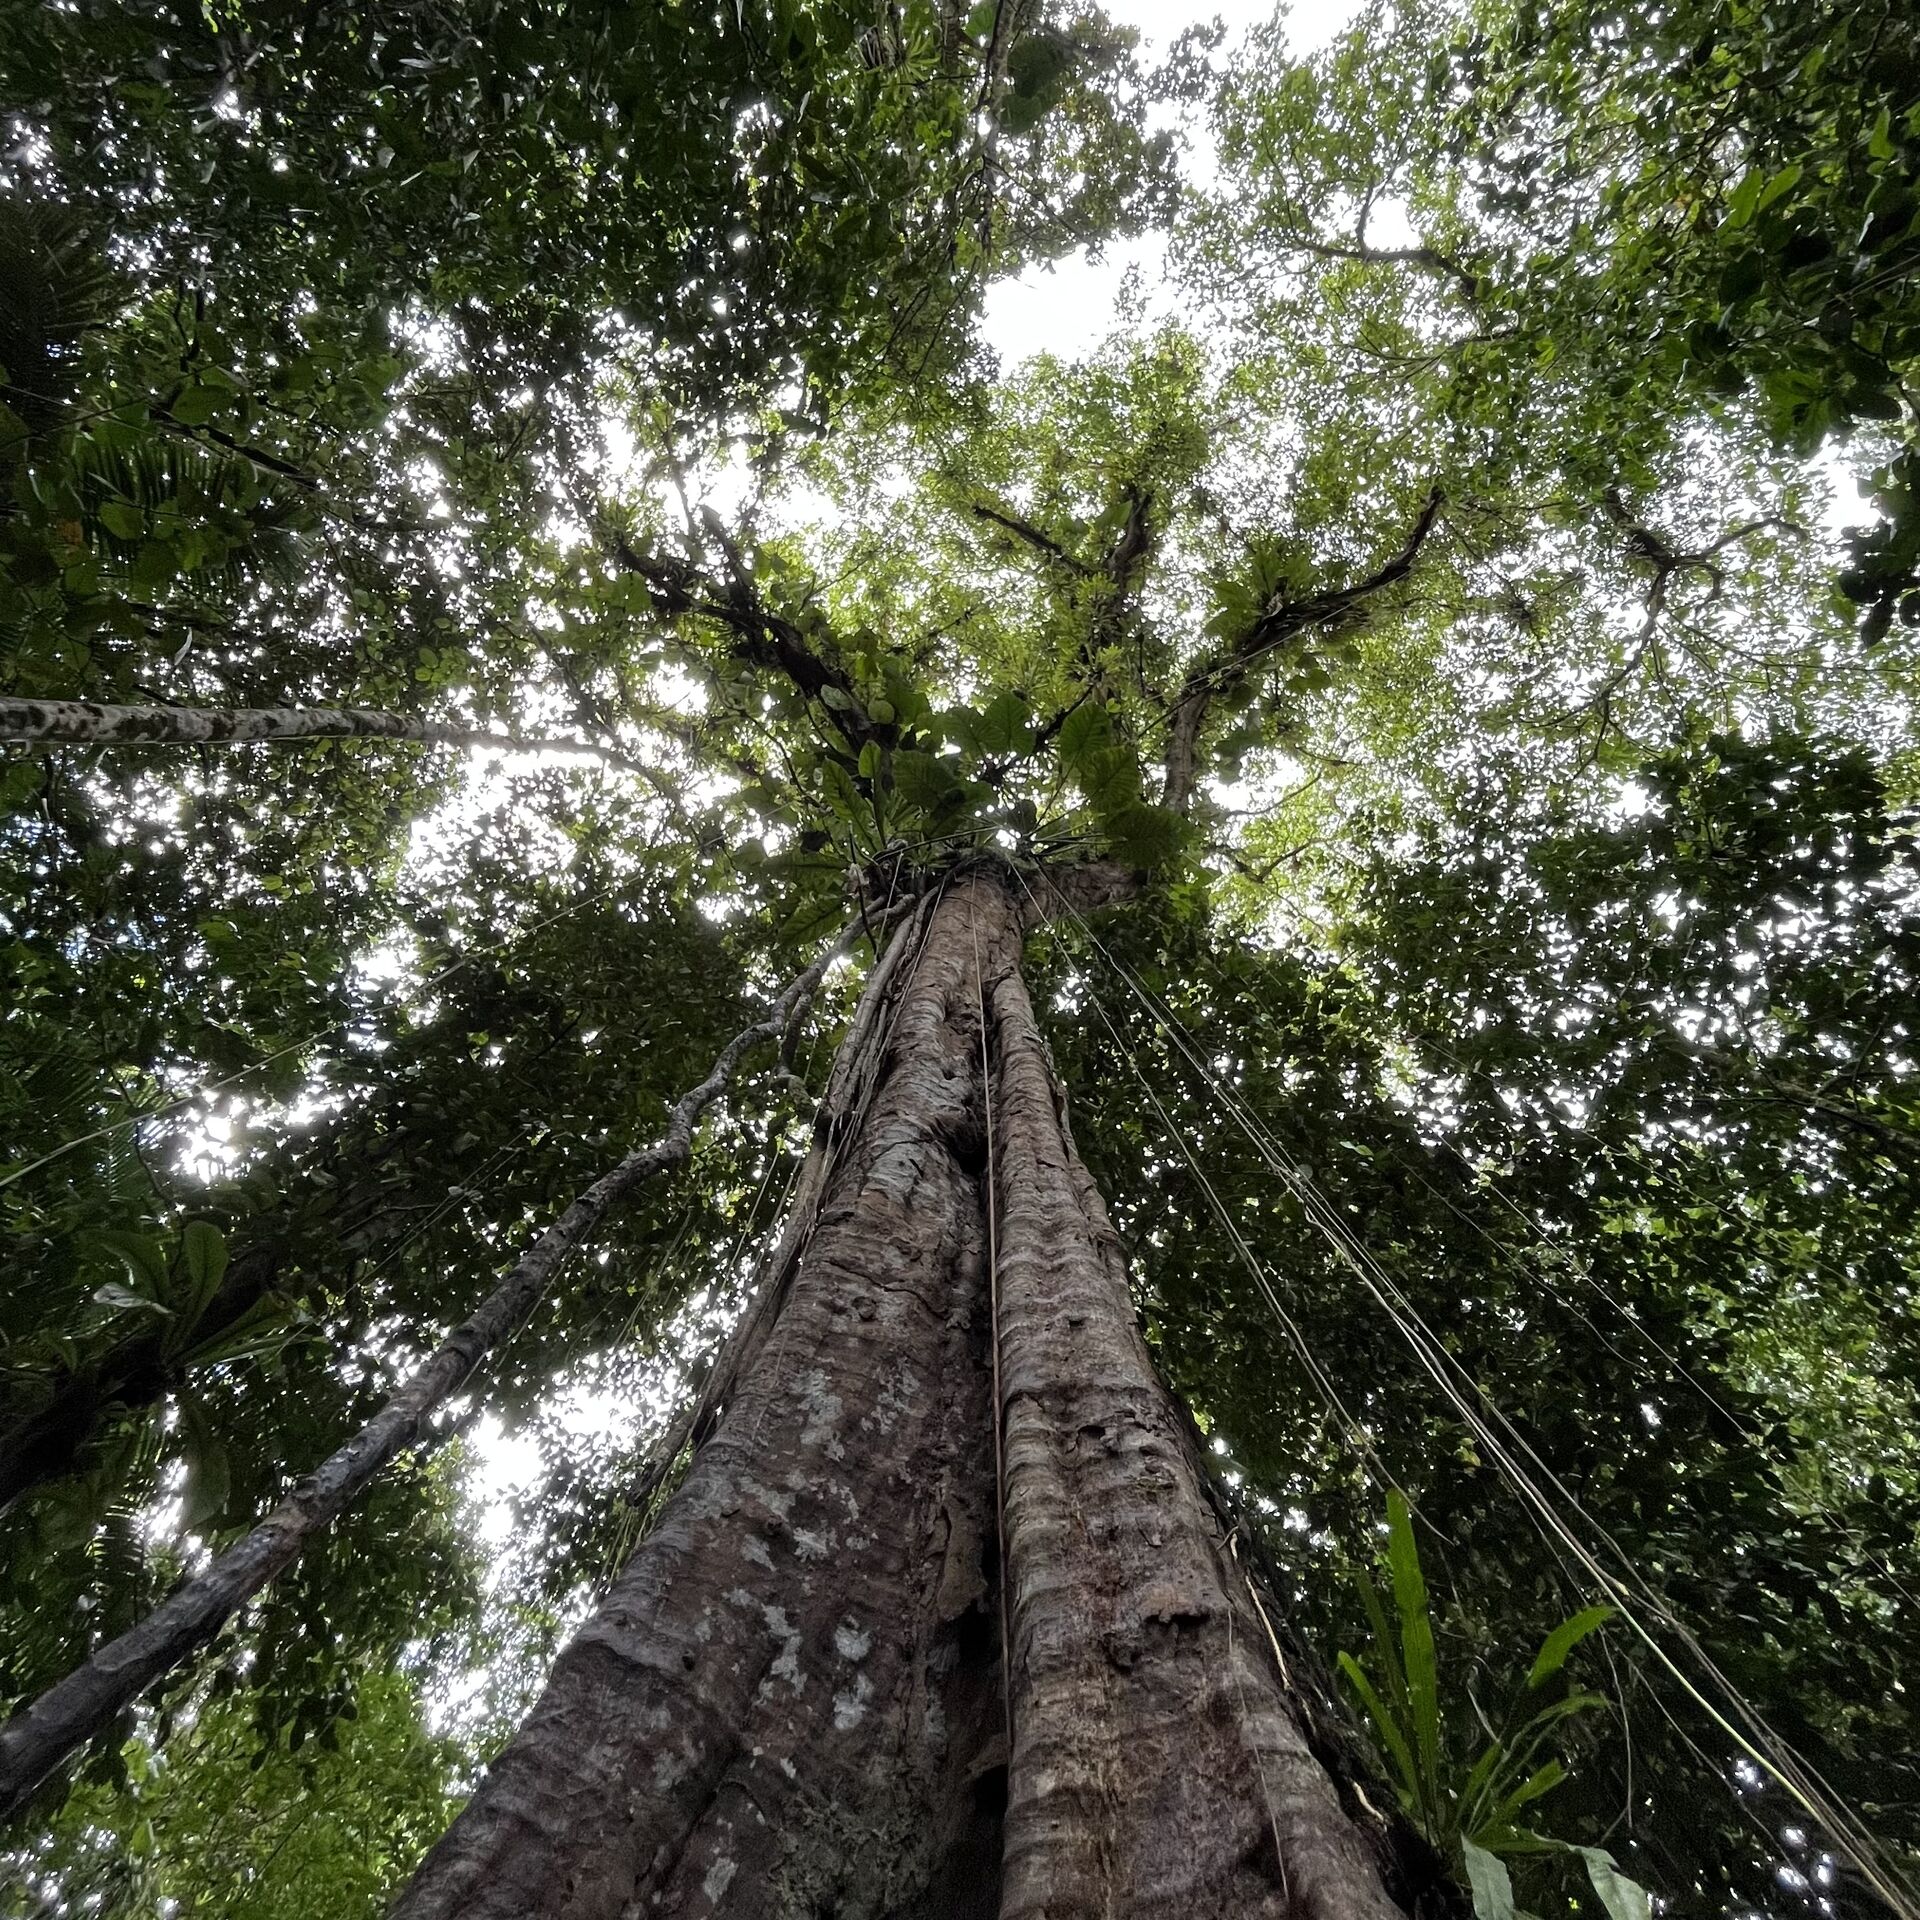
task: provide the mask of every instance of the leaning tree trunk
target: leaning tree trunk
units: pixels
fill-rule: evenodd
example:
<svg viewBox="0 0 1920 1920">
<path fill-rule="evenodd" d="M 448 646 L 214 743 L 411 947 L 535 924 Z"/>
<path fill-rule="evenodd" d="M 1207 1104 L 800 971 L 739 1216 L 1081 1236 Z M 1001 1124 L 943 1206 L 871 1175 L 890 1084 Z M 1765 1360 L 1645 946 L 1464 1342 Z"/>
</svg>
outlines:
<svg viewBox="0 0 1920 1920">
<path fill-rule="evenodd" d="M 705 1080 L 681 1094 L 658 1141 L 631 1152 L 574 1199 L 536 1238 L 487 1297 L 399 1384 L 369 1421 L 294 1486 L 275 1509 L 121 1634 L 103 1644 L 0 1726 L 0 1818 L 18 1809 L 47 1775 L 86 1741 L 104 1732 L 150 1685 L 166 1677 L 299 1556 L 309 1542 L 342 1513 L 389 1463 L 421 1437 L 433 1415 L 463 1387 L 487 1355 L 523 1323 L 564 1261 L 614 1206 L 660 1172 L 687 1164 L 698 1119 L 727 1088 L 742 1059 L 757 1045 L 785 1037 L 861 924 L 856 921 L 791 983 L 761 1018 L 736 1033 L 721 1050 Z"/>
<path fill-rule="evenodd" d="M 646 1914 L 1054 1920 L 1156 1914 L 1398 1920 L 1368 1844 L 1308 1749 L 1272 1639 L 1204 1493 L 1181 1416 L 1158 1382 L 1136 1325 L 1118 1243 L 1072 1142 L 1020 974 L 1021 916 L 998 874 L 977 868 L 922 905 L 877 972 L 837 1073 L 810 1206 L 797 1211 L 727 1376 L 732 1394 L 662 1518 L 557 1663 L 542 1699 L 401 1900 L 394 1920 L 635 1920 Z"/>
<path fill-rule="evenodd" d="M 569 738 L 546 739 L 435 723 L 379 709 L 353 707 L 197 708 L 174 705 L 118 705 L 76 700 L 0 698 L 0 744 L 35 746 L 60 744 L 173 746 L 323 739 L 383 739 L 430 744 L 593 755 L 625 767 L 634 765 L 617 752 L 593 742 Z"/>
</svg>

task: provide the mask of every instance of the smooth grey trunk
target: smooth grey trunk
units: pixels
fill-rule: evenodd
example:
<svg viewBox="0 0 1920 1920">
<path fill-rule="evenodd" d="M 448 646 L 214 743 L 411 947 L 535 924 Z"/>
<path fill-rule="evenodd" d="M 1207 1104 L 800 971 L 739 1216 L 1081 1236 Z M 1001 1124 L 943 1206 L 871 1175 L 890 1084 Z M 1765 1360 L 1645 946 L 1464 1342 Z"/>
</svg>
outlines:
<svg viewBox="0 0 1920 1920">
<path fill-rule="evenodd" d="M 0 698 L 0 744 L 165 745 L 216 744 L 336 738 L 378 738 L 434 744 L 593 755 L 622 766 L 634 765 L 619 753 L 589 741 L 566 738 L 548 739 L 436 724 L 383 710 L 354 707 L 196 708 L 172 705 L 118 705 L 69 700 Z"/>
<path fill-rule="evenodd" d="M 556 1666 L 541 1700 L 397 1905 L 394 1920 L 617 1920 L 725 1913 L 750 1920 L 1295 1916 L 1305 1920 L 1398 1920 L 1375 1864 L 1377 1836 L 1353 1824 L 1307 1745 L 1279 1656 L 1137 1329 L 1118 1246 L 1070 1136 L 1020 975 L 1022 918 L 999 872 L 976 867 L 920 907 L 873 985 L 835 1079 L 854 1095 L 830 1114 L 810 1205 L 795 1214 L 681 1488 Z"/>
<path fill-rule="evenodd" d="M 814 994 L 829 964 L 860 932 L 856 921 L 787 987 L 762 1018 L 746 1027 L 723 1048 L 707 1078 L 676 1102 L 661 1139 L 632 1153 L 577 1197 L 541 1235 L 468 1319 L 452 1330 L 364 1427 L 297 1484 L 273 1512 L 133 1627 L 108 1643 L 0 1727 L 0 1818 L 17 1809 L 52 1770 L 150 1686 L 172 1671 L 294 1560 L 309 1540 L 347 1507 L 386 1464 L 421 1437 L 430 1416 L 459 1390 L 488 1352 L 519 1328 L 564 1260 L 614 1205 L 656 1174 L 687 1162 L 697 1119 L 728 1086 L 742 1057 L 755 1046 L 782 1038 Z"/>
</svg>

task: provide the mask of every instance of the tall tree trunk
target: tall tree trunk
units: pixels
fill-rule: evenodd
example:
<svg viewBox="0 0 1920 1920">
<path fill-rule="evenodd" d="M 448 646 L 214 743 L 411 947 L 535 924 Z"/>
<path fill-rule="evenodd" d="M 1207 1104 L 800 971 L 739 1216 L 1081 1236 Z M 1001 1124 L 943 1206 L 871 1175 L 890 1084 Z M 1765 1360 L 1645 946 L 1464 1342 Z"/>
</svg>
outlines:
<svg viewBox="0 0 1920 1920">
<path fill-rule="evenodd" d="M 1119 1914 L 1260 1915 L 1379 1920 L 1399 1913 L 1382 1888 L 1369 1844 L 1343 1813 L 1331 1780 L 1310 1750 L 1269 1628 L 1206 1496 L 1186 1423 L 1156 1376 L 1131 1303 L 1123 1254 L 1096 1186 L 1074 1148 L 1059 1089 L 1017 967 L 994 980 L 989 1001 L 1007 1557 L 1012 1618 L 1014 1736 L 1002 1920 Z"/>
<path fill-rule="evenodd" d="M 1021 916 L 998 873 L 975 868 L 921 907 L 876 975 L 835 1080 L 852 1091 L 821 1149 L 814 1203 L 795 1214 L 731 1371 L 731 1398 L 661 1519 L 556 1665 L 543 1697 L 400 1901 L 394 1920 L 634 1920 L 651 1913 L 931 1920 L 932 1916 L 1072 1917 L 1158 1914 L 1398 1920 L 1368 1846 L 1304 1741 L 1270 1634 L 1207 1501 L 1179 1413 L 1158 1383 L 1134 1320 L 1119 1248 L 1069 1134 L 1020 975 Z"/>
</svg>

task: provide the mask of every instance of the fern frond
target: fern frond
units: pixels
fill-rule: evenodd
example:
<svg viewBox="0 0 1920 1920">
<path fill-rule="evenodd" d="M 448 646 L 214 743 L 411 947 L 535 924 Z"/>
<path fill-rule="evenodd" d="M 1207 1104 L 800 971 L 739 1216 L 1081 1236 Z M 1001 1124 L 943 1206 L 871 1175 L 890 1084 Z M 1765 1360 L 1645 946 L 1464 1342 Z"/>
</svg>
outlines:
<svg viewBox="0 0 1920 1920">
<path fill-rule="evenodd" d="M 0 366 L 5 368 L 4 400 L 32 431 L 57 423 L 61 410 L 72 400 L 82 336 L 110 322 L 121 303 L 121 289 L 80 212 L 68 206 L 15 194 L 0 194 Z"/>
</svg>

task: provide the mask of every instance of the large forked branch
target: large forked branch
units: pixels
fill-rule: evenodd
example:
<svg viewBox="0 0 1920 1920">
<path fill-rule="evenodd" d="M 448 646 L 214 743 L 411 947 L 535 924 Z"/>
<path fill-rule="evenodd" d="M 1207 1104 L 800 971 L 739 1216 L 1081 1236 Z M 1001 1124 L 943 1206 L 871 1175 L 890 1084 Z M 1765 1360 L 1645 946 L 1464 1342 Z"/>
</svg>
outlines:
<svg viewBox="0 0 1920 1920">
<path fill-rule="evenodd" d="M 892 728 L 869 718 L 849 671 L 814 648 L 798 625 L 766 606 L 744 553 L 711 508 L 701 514 L 706 532 L 720 548 L 728 572 L 724 586 L 687 560 L 640 549 L 622 535 L 612 540 L 612 553 L 622 566 L 645 580 L 657 610 L 666 615 L 695 615 L 715 622 L 733 634 L 733 656 L 759 669 L 783 674 L 807 699 L 819 700 L 830 722 L 855 754 L 870 740 L 889 746 L 895 738 Z"/>
<path fill-rule="evenodd" d="M 1093 560 L 1082 559 L 1041 528 L 990 503 L 975 501 L 972 514 L 1032 548 L 1075 584 L 1092 583 L 1094 591 L 1085 603 L 1086 620 L 1076 654 L 1082 688 L 1074 701 L 1037 726 L 1034 743 L 1036 750 L 1051 741 L 1078 707 L 1103 693 L 1104 669 L 1101 659 L 1103 650 L 1124 640 L 1132 624 L 1135 599 L 1156 547 L 1155 492 L 1129 480 L 1121 488 L 1128 508 L 1109 546 Z M 1144 663 L 1137 668 L 1144 679 Z"/>
<path fill-rule="evenodd" d="M 1650 622 L 1656 620 L 1665 604 L 1670 584 L 1676 574 L 1690 571 L 1704 573 L 1712 583 L 1709 598 L 1716 599 L 1725 591 L 1725 568 L 1718 564 L 1718 557 L 1730 547 L 1757 533 L 1772 529 L 1803 535 L 1806 530 L 1783 515 L 1767 515 L 1732 526 L 1704 547 L 1696 550 L 1679 549 L 1661 532 L 1634 519 L 1618 488 L 1610 485 L 1601 497 L 1609 518 L 1624 529 L 1629 554 L 1651 567 L 1651 580 L 1643 601 Z"/>
<path fill-rule="evenodd" d="M 0 1819 L 16 1811 L 56 1766 L 204 1643 L 297 1557 L 309 1540 L 342 1512 L 386 1464 L 421 1437 L 428 1418 L 462 1387 L 488 1352 L 508 1338 L 530 1314 L 563 1260 L 612 1208 L 652 1176 L 687 1163 L 697 1119 L 726 1089 L 740 1060 L 754 1045 L 780 1040 L 816 991 L 830 963 L 864 933 L 856 920 L 770 1006 L 763 1017 L 738 1032 L 721 1051 L 706 1079 L 680 1097 L 659 1140 L 632 1153 L 582 1193 L 543 1233 L 470 1317 L 454 1329 L 361 1430 L 300 1481 L 272 1513 L 135 1626 L 99 1649 L 0 1728 Z"/>
<path fill-rule="evenodd" d="M 1329 239 L 1300 229 L 1280 235 L 1278 244 L 1286 250 L 1303 252 L 1320 259 L 1353 261 L 1378 265 L 1409 264 L 1437 275 L 1454 284 L 1468 305 L 1478 305 L 1482 290 L 1479 276 L 1451 255 L 1425 241 L 1413 245 L 1379 246 L 1370 242 L 1366 234 L 1371 213 L 1384 183 L 1375 179 L 1361 196 L 1353 240 Z"/>
<path fill-rule="evenodd" d="M 380 709 L 350 707 L 198 708 L 170 705 L 118 705 L 70 700 L 0 698 L 0 743 L 23 744 L 160 745 L 223 744 L 304 739 L 378 738 L 442 745 L 587 754 L 644 774 L 649 770 L 594 742 L 569 738 L 536 738 L 435 724 Z"/>
<path fill-rule="evenodd" d="M 1613 699 L 1651 654 L 1656 673 L 1665 676 L 1657 637 L 1674 582 L 1688 573 L 1703 573 L 1711 583 L 1707 600 L 1718 600 L 1724 592 L 1726 571 L 1718 559 L 1727 549 L 1757 533 L 1773 529 L 1804 536 L 1805 529 L 1782 515 L 1768 515 L 1735 525 L 1700 549 L 1680 549 L 1658 530 L 1634 518 L 1617 486 L 1609 486 L 1601 496 L 1608 517 L 1624 531 L 1627 553 L 1651 569 L 1642 602 L 1643 618 L 1639 633 L 1623 661 L 1580 704 L 1579 715 L 1596 714 L 1602 736 L 1613 725 Z"/>
<path fill-rule="evenodd" d="M 1304 631 L 1342 626 L 1358 615 L 1368 601 L 1410 574 L 1439 513 L 1442 495 L 1435 489 L 1424 504 L 1402 548 L 1376 571 L 1351 584 L 1296 600 L 1276 599 L 1229 648 L 1191 667 L 1167 708 L 1169 732 L 1162 805 L 1185 814 L 1198 781 L 1200 735 L 1216 697 L 1240 683 L 1259 662 Z"/>
<path fill-rule="evenodd" d="M 1083 647 L 1083 662 L 1090 675 L 1098 670 L 1100 650 L 1121 640 L 1129 627 L 1134 599 L 1155 550 L 1156 532 L 1153 517 L 1155 494 L 1130 482 L 1124 488 L 1128 509 L 1117 535 L 1101 561 L 1100 571 L 1111 584 L 1093 608 Z"/>
</svg>

